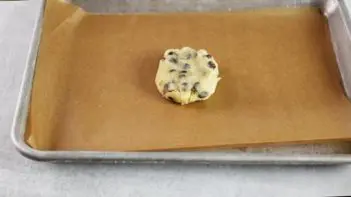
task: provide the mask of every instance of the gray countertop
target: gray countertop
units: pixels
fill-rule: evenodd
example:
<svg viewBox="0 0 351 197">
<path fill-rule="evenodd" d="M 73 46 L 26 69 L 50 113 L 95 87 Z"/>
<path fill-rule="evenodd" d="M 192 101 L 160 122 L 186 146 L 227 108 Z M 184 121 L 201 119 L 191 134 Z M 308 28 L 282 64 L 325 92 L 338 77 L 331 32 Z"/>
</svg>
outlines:
<svg viewBox="0 0 351 197">
<path fill-rule="evenodd" d="M 317 167 L 249 166 L 157 166 L 141 165 L 137 166 L 115 165 L 60 165 L 34 162 L 24 158 L 16 152 L 10 138 L 10 129 L 29 47 L 29 42 L 32 35 L 35 19 L 39 13 L 40 1 L 35 0 L 15 2 L 6 2 L 0 1 L 0 141 L 1 145 L 0 152 L 0 196 L 56 197 L 73 196 L 191 196 L 234 196 L 238 197 L 247 196 L 283 196 L 287 197 L 308 196 L 330 196 L 351 194 L 351 166 Z"/>
</svg>

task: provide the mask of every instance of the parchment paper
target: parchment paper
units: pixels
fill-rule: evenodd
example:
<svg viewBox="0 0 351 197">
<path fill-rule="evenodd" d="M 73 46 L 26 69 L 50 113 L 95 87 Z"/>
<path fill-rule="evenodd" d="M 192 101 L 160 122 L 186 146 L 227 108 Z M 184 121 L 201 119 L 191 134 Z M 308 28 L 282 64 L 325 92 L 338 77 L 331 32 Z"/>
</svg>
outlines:
<svg viewBox="0 0 351 197">
<path fill-rule="evenodd" d="M 346 100 L 341 87 L 337 66 L 329 38 L 326 21 L 316 8 L 298 8 L 270 9 L 229 13 L 137 14 L 113 15 L 95 15 L 87 13 L 80 9 L 54 0 L 49 0 L 45 12 L 43 33 L 33 87 L 27 134 L 30 139 L 29 145 L 42 150 L 91 150 L 112 151 L 157 150 L 220 147 L 237 147 L 276 143 L 287 144 L 350 139 L 351 134 L 351 103 Z M 207 49 L 219 62 L 222 79 L 216 93 L 208 101 L 184 106 L 174 105 L 163 99 L 156 90 L 154 79 L 159 60 L 166 48 L 177 48 L 183 46 Z"/>
</svg>

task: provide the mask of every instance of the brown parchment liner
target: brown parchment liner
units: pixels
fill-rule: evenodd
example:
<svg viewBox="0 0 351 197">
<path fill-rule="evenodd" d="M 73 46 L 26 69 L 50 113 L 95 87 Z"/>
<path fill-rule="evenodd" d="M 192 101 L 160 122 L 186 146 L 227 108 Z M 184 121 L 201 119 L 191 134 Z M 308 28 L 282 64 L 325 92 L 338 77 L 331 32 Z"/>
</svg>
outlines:
<svg viewBox="0 0 351 197">
<path fill-rule="evenodd" d="M 97 15 L 90 14 L 72 5 L 53 0 L 48 0 L 45 11 L 43 30 L 32 93 L 27 132 L 27 141 L 32 147 L 42 150 L 85 150 L 118 151 L 185 149 L 191 149 L 232 146 L 236 147 L 275 143 L 284 144 L 349 139 L 351 135 L 351 106 L 343 94 L 335 58 L 328 35 L 327 22 L 316 8 L 299 8 L 269 9 L 228 13 L 181 13 L 153 14 Z M 219 62 L 221 78 L 217 91 L 208 101 L 182 106 L 171 104 L 160 96 L 155 87 L 154 80 L 160 57 L 167 48 L 178 48 L 183 46 L 207 49 Z"/>
</svg>

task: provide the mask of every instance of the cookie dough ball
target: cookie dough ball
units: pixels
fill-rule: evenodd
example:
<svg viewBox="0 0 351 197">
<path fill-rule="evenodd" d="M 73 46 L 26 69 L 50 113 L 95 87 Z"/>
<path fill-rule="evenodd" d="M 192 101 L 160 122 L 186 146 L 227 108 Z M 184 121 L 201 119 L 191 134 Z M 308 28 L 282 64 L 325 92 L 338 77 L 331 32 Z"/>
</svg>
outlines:
<svg viewBox="0 0 351 197">
<path fill-rule="evenodd" d="M 218 66 L 217 62 L 215 60 L 206 50 L 202 49 L 197 51 L 189 47 L 185 47 L 180 49 L 168 49 L 164 54 L 164 59 L 160 60 L 158 69 L 155 80 L 157 88 L 163 97 L 176 103 L 183 105 L 202 100 L 207 100 L 211 95 L 215 93 L 218 81 L 220 80 Z"/>
</svg>

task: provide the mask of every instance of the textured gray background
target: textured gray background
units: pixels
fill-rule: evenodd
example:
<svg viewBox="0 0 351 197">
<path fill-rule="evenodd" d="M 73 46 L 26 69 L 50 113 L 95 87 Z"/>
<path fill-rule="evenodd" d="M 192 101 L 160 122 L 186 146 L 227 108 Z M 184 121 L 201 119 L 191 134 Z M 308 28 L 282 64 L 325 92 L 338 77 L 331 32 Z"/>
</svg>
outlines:
<svg viewBox="0 0 351 197">
<path fill-rule="evenodd" d="M 33 32 L 34 21 L 39 13 L 40 0 L 31 0 L 19 2 L 0 2 L 0 147 L 0 196 L 40 197 L 91 196 L 203 196 L 234 196 L 238 197 L 249 196 L 282 196 L 289 197 L 341 195 L 351 194 L 351 166 L 327 167 L 279 167 L 267 166 L 263 167 L 223 166 L 132 166 L 110 165 L 106 166 L 100 165 L 58 165 L 33 162 L 22 157 L 15 151 L 10 139 L 10 129 L 21 80 L 29 48 L 29 42 Z"/>
</svg>

